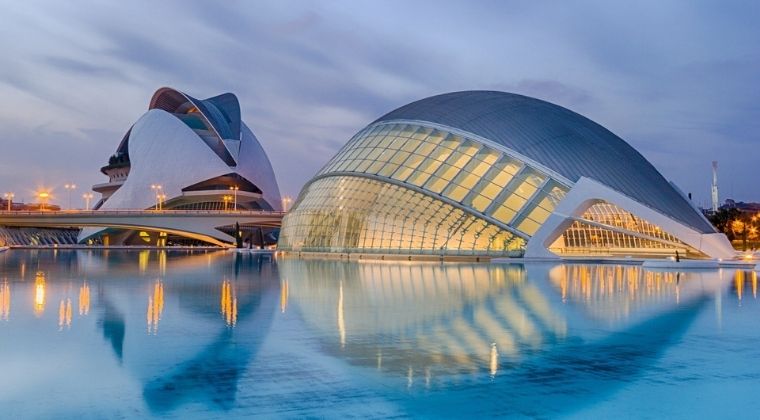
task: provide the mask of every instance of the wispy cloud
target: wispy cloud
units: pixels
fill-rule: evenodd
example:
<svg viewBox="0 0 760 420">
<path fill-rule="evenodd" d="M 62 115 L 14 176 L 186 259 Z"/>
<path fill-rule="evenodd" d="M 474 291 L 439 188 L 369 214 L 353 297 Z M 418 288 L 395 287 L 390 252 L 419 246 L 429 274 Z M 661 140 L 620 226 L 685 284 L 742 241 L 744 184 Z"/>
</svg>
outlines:
<svg viewBox="0 0 760 420">
<path fill-rule="evenodd" d="M 6 35 L 0 39 L 0 80 L 0 121 L 6 133 L 0 139 L 0 189 L 27 189 L 28 172 L 87 185 L 104 181 L 98 170 L 134 120 L 142 114 L 154 89 L 168 85 L 202 98 L 231 90 L 240 98 L 244 118 L 270 155 L 284 193 L 293 195 L 357 130 L 389 110 L 428 95 L 464 89 L 500 89 L 533 96 L 560 104 L 594 119 L 631 143 L 683 189 L 703 201 L 709 197 L 709 161 L 719 159 L 726 192 L 740 199 L 760 200 L 753 164 L 760 158 L 759 130 L 760 56 L 754 43 L 760 32 L 752 17 L 758 15 L 760 5 L 750 2 L 707 3 L 646 1 L 627 4 L 586 1 L 552 5 L 526 1 L 492 2 L 293 2 L 253 3 L 238 1 L 212 3 L 176 0 L 150 3 L 105 3 L 94 1 L 72 4 L 18 2 L 10 5 L 0 19 Z"/>
</svg>

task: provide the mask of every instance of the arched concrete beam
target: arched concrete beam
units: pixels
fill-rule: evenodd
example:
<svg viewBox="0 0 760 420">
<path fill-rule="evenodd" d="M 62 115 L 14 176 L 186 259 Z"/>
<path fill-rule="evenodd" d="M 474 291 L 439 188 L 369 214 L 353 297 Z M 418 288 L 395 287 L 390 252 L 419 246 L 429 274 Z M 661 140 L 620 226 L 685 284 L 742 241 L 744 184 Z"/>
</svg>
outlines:
<svg viewBox="0 0 760 420">
<path fill-rule="evenodd" d="M 725 235 L 721 233 L 702 233 L 632 199 L 590 178 L 581 177 L 559 204 L 554 211 L 527 243 L 525 258 L 547 259 L 555 259 L 559 257 L 547 249 L 573 222 L 573 217 L 579 217 L 592 205 L 601 201 L 608 202 L 617 206 L 651 223 L 656 225 L 686 244 L 700 251 L 711 258 L 729 259 L 734 257 L 736 253 Z"/>
</svg>

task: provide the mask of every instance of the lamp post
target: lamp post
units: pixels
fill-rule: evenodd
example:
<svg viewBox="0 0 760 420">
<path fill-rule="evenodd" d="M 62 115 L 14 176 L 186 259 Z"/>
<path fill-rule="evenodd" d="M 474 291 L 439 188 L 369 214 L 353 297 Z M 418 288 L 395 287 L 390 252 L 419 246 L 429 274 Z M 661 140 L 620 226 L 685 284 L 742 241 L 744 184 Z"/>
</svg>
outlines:
<svg viewBox="0 0 760 420">
<path fill-rule="evenodd" d="M 224 195 L 226 196 L 223 196 L 224 206 L 224 211 L 228 211 L 228 204 L 232 199 L 232 197 L 228 195 Z"/>
<path fill-rule="evenodd" d="M 288 206 L 292 200 L 289 196 L 286 196 L 282 198 L 282 202 L 283 212 L 287 212 L 288 208 Z"/>
<path fill-rule="evenodd" d="M 158 203 L 159 207 L 159 210 L 163 210 L 163 204 L 166 198 L 166 195 L 162 193 L 163 194 L 159 194 L 158 199 L 159 199 Z"/>
<path fill-rule="evenodd" d="M 7 201 L 7 210 L 10 211 L 11 211 L 12 201 L 15 196 L 15 194 L 11 192 L 6 192 L 8 193 L 3 194 Z"/>
<path fill-rule="evenodd" d="M 91 193 L 86 193 L 81 196 L 85 199 L 86 207 L 85 205 L 85 210 L 90 210 L 90 201 L 93 197 L 93 194 Z"/>
<path fill-rule="evenodd" d="M 76 185 L 74 184 L 65 184 L 64 187 L 67 190 L 68 194 L 68 209 L 70 210 L 72 209 L 71 202 L 71 194 L 74 189 L 76 189 Z"/>
<path fill-rule="evenodd" d="M 155 207 L 154 205 L 155 210 L 159 210 L 159 196 L 161 192 L 162 188 L 162 186 L 158 184 L 153 184 L 152 183 L 151 188 L 154 192 L 155 196 Z"/>
<path fill-rule="evenodd" d="M 43 191 L 42 192 L 38 192 L 37 195 L 40 201 L 40 210 L 43 211 L 45 210 L 45 202 L 50 196 L 49 192 Z"/>
<path fill-rule="evenodd" d="M 235 185 L 236 186 L 232 186 L 229 188 L 234 194 L 234 201 L 233 210 L 237 210 L 237 191 L 239 190 L 239 186 Z"/>
</svg>

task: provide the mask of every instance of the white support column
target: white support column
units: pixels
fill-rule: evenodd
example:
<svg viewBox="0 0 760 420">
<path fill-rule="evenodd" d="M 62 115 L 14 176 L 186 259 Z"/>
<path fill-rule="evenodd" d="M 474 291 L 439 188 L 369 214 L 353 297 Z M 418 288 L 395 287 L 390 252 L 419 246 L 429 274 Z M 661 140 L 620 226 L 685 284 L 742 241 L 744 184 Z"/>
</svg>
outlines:
<svg viewBox="0 0 760 420">
<path fill-rule="evenodd" d="M 527 243 L 525 258 L 531 258 L 542 259 L 551 258 L 555 259 L 559 257 L 547 249 L 572 223 L 572 217 L 579 217 L 590 207 L 594 204 L 601 201 L 608 202 L 634 214 L 638 217 L 658 226 L 681 241 L 711 257 L 725 259 L 732 258 L 737 254 L 724 234 L 720 233 L 702 233 L 697 231 L 606 186 L 589 178 L 582 177 L 566 195 L 546 221 Z"/>
</svg>

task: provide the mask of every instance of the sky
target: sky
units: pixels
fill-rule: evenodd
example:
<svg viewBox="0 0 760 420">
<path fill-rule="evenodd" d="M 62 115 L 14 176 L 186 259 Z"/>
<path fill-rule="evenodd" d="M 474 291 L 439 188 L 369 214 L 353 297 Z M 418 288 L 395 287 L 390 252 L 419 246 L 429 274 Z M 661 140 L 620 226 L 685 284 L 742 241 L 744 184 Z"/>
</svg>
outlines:
<svg viewBox="0 0 760 420">
<path fill-rule="evenodd" d="M 692 194 L 697 205 L 710 206 L 711 160 L 718 160 L 720 197 L 760 202 L 760 42 L 760 1 L 647 1 L 625 2 L 595 1 L 550 2 L 528 1 L 196 1 L 54 2 L 1 0 L 0 42 L 0 192 L 13 191 L 18 201 L 31 201 L 36 188 L 52 188 L 59 203 L 65 203 L 64 183 L 78 184 L 77 196 L 108 178 L 99 172 L 131 125 L 145 112 L 154 90 L 167 85 L 202 99 L 231 91 L 240 99 L 243 119 L 255 133 L 272 162 L 282 194 L 296 197 L 304 183 L 356 132 L 386 112 L 413 101 L 444 92 L 477 89 L 500 90 L 536 97 L 571 109 L 603 125 L 640 151 L 665 177 Z"/>
</svg>

